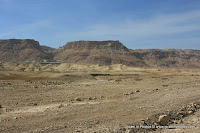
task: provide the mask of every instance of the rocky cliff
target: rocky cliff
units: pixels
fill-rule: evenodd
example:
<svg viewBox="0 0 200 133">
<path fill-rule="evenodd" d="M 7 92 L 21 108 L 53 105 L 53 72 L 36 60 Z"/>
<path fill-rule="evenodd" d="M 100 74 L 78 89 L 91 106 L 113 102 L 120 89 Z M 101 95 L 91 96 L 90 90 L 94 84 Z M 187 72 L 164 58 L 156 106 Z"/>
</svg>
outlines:
<svg viewBox="0 0 200 133">
<path fill-rule="evenodd" d="M 0 40 L 0 61 L 3 62 L 19 62 L 30 61 L 34 61 L 39 62 L 45 59 L 49 59 L 53 57 L 49 54 L 44 52 L 41 47 L 39 43 L 40 42 L 34 41 L 36 40 L 27 39 L 21 40 L 23 39 L 11 39 L 7 40 Z"/>
<path fill-rule="evenodd" d="M 188 49 L 184 50 L 178 49 L 168 49 L 164 50 L 156 49 L 147 49 L 145 50 L 130 50 L 133 56 L 135 56 L 145 62 L 148 66 L 153 67 L 162 67 L 187 68 L 199 68 L 200 66 L 200 50 L 194 50 Z"/>
<path fill-rule="evenodd" d="M 123 44 L 118 41 L 77 41 L 75 42 L 71 42 L 67 43 L 64 47 L 63 46 L 60 50 L 56 55 L 54 59 L 57 60 L 61 60 L 65 62 L 72 63 L 91 64 L 109 65 L 112 64 L 122 64 L 132 66 L 146 66 L 146 64 L 142 61 L 136 57 L 132 55 L 128 48 L 126 48 Z"/>
</svg>

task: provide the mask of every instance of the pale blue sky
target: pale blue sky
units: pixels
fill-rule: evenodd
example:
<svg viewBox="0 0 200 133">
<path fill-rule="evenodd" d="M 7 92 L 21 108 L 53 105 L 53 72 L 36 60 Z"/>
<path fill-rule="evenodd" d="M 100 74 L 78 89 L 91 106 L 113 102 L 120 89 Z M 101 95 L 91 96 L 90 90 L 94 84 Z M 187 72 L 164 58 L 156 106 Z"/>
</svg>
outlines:
<svg viewBox="0 0 200 133">
<path fill-rule="evenodd" d="M 0 0 L 0 39 L 8 39 L 12 38 L 21 39 L 34 39 L 40 42 L 41 45 L 46 45 L 57 48 L 65 44 L 70 41 L 87 40 L 120 40 L 126 47 L 133 49 L 138 49 L 157 48 L 164 49 L 168 48 L 187 49 L 189 48 L 194 49 L 200 49 L 200 0 Z"/>
</svg>

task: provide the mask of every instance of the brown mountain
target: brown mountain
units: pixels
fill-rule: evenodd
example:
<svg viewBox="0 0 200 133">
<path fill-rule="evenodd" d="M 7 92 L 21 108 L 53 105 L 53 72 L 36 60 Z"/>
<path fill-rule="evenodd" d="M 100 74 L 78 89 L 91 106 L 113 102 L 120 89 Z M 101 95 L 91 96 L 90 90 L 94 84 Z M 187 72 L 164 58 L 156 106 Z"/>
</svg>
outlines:
<svg viewBox="0 0 200 133">
<path fill-rule="evenodd" d="M 128 48 L 126 48 L 123 44 L 118 41 L 78 41 L 74 42 L 71 42 L 67 43 L 64 47 L 60 48 L 59 51 L 54 58 L 56 60 L 61 60 L 65 62 L 71 63 L 90 64 L 110 65 L 111 64 L 122 64 L 132 66 L 146 66 L 146 65 L 143 61 L 132 55 Z"/>
<path fill-rule="evenodd" d="M 11 62 L 16 62 L 33 61 L 40 62 L 43 60 L 55 60 L 69 63 L 88 64 L 98 64 L 103 65 L 118 64 L 122 64 L 130 66 L 145 67 L 150 67 L 157 68 L 155 67 L 176 68 L 200 68 L 200 50 L 196 50 L 188 49 L 184 50 L 178 49 L 168 49 L 164 50 L 158 49 L 145 49 L 133 50 L 126 48 L 123 44 L 118 41 L 80 41 L 70 42 L 56 50 L 47 46 L 40 46 L 39 42 L 29 39 L 22 40 L 20 39 L 10 39 L 8 40 L 0 40 L 0 62 L 6 61 Z"/>
<path fill-rule="evenodd" d="M 52 55 L 44 52 L 42 49 L 42 48 L 38 42 L 34 40 L 28 39 L 21 40 L 23 39 L 10 39 L 8 40 L 0 40 L 0 61 L 3 62 L 3 61 L 10 62 L 19 62 L 30 61 L 34 61 L 38 62 L 43 60 L 46 59 L 51 59 L 52 57 Z"/>
<path fill-rule="evenodd" d="M 50 46 L 43 46 L 45 45 L 41 46 L 42 50 L 46 53 L 55 53 L 57 49 L 49 47 Z"/>
<path fill-rule="evenodd" d="M 162 67 L 187 68 L 199 68 L 200 66 L 200 50 L 196 50 L 188 49 L 184 50 L 178 49 L 168 49 L 164 50 L 156 49 L 147 49 L 145 50 L 130 50 L 132 54 L 143 61 L 151 67 Z"/>
</svg>

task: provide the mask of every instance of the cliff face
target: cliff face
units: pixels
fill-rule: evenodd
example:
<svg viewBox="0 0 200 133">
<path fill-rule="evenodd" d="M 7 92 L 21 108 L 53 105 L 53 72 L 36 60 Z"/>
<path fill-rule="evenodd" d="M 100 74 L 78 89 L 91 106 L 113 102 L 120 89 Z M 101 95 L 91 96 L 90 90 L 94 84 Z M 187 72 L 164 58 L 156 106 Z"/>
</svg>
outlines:
<svg viewBox="0 0 200 133">
<path fill-rule="evenodd" d="M 127 51 L 127 52 L 129 51 L 123 44 L 118 41 L 74 41 L 76 42 L 71 42 L 67 43 L 64 47 L 64 49 L 75 49 L 73 50 L 80 49 L 105 49 L 109 48 L 107 49 L 118 50 Z"/>
<path fill-rule="evenodd" d="M 142 60 L 151 67 L 162 67 L 187 68 L 199 68 L 200 66 L 200 50 L 194 50 L 188 49 L 184 50 L 176 49 L 169 49 L 165 50 L 155 49 L 148 49 L 146 50 L 130 50 L 133 56 L 135 56 L 140 59 Z"/>
<path fill-rule="evenodd" d="M 71 42 L 67 43 L 64 47 L 62 47 L 55 57 L 54 59 L 59 60 L 61 60 L 65 62 L 72 63 L 92 64 L 108 65 L 113 64 L 121 64 L 135 66 L 147 66 L 141 60 L 136 57 L 131 55 L 131 53 L 123 44 L 118 41 L 77 41 L 75 42 Z"/>
<path fill-rule="evenodd" d="M 38 62 L 45 59 L 49 59 L 53 57 L 43 51 L 41 47 L 37 41 L 29 39 L 21 40 L 23 39 L 10 39 L 8 40 L 0 40 L 0 60 L 1 62 L 5 61 L 10 62 L 19 62 L 30 61 L 34 61 Z"/>
</svg>

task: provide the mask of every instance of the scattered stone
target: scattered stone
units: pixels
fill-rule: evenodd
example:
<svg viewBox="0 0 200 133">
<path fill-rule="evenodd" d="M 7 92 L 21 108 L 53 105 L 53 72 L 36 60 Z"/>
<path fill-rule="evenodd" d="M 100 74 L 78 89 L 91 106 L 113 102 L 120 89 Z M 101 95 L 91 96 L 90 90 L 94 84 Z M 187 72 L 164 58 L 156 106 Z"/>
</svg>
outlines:
<svg viewBox="0 0 200 133">
<path fill-rule="evenodd" d="M 35 103 L 34 102 L 34 106 L 37 106 L 39 104 Z"/>
<path fill-rule="evenodd" d="M 193 111 L 188 111 L 189 116 L 191 114 L 193 114 Z"/>
<path fill-rule="evenodd" d="M 75 98 L 75 101 L 83 101 L 79 98 Z"/>
<path fill-rule="evenodd" d="M 178 121 L 176 120 L 173 121 L 174 124 L 178 124 Z"/>
<path fill-rule="evenodd" d="M 166 115 L 160 115 L 158 121 L 159 124 L 163 126 L 166 126 L 168 123 L 168 116 Z"/>
<path fill-rule="evenodd" d="M 163 87 L 168 87 L 168 85 L 163 85 Z"/>
<path fill-rule="evenodd" d="M 34 88 L 38 88 L 38 86 L 34 86 Z"/>
<path fill-rule="evenodd" d="M 105 97 L 103 96 L 99 97 L 103 99 Z"/>
<path fill-rule="evenodd" d="M 18 119 L 18 117 L 13 117 L 13 119 Z"/>
<path fill-rule="evenodd" d="M 136 90 L 135 92 L 140 92 L 140 90 Z"/>
<path fill-rule="evenodd" d="M 93 100 L 96 100 L 98 98 L 94 97 Z"/>
<path fill-rule="evenodd" d="M 183 119 L 181 119 L 178 124 L 183 124 Z"/>
<path fill-rule="evenodd" d="M 60 108 L 65 107 L 63 106 L 65 105 L 61 104 L 57 107 Z"/>
<path fill-rule="evenodd" d="M 88 97 L 88 100 L 92 100 L 92 98 L 90 97 Z"/>
</svg>

